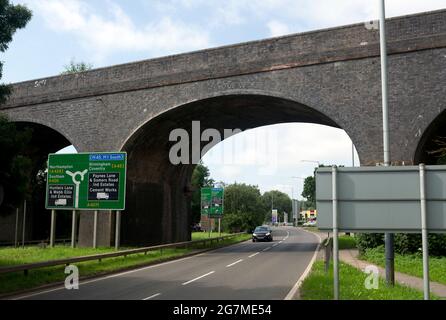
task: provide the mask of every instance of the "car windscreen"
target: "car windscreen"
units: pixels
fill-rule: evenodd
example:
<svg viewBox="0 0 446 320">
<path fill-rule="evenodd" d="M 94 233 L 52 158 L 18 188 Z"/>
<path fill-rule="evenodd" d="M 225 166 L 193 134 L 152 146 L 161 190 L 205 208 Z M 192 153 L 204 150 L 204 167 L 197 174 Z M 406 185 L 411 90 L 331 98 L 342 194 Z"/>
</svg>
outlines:
<svg viewBox="0 0 446 320">
<path fill-rule="evenodd" d="M 268 228 L 264 227 L 257 227 L 254 232 L 267 232 L 269 231 Z"/>
</svg>

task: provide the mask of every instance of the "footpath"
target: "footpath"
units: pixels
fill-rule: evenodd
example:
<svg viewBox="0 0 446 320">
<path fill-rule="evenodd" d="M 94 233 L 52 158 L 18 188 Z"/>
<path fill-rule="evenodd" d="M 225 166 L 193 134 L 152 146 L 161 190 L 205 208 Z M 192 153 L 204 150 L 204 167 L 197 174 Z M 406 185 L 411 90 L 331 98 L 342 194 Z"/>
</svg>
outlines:
<svg viewBox="0 0 446 320">
<path fill-rule="evenodd" d="M 372 263 L 365 261 L 358 259 L 359 253 L 357 249 L 345 249 L 339 251 L 339 259 L 343 262 L 363 271 L 366 267 Z M 416 289 L 423 291 L 423 279 L 421 278 L 398 272 L 395 272 L 395 281 L 400 284 Z M 446 299 L 446 285 L 436 282 L 430 281 L 430 291 L 442 299 Z M 328 233 L 317 232 L 306 230 L 319 235 L 324 241 L 328 237 Z M 385 269 L 381 267 L 377 266 L 379 273 L 380 277 L 385 278 Z M 318 257 L 320 259 L 324 259 L 324 249 L 322 245 Z"/>
</svg>

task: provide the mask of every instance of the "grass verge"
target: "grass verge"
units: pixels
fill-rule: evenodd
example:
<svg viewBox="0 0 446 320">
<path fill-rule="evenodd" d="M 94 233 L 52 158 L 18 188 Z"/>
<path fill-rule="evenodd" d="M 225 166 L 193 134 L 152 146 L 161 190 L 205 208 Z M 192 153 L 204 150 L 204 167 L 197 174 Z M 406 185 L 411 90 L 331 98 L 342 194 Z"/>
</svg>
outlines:
<svg viewBox="0 0 446 320">
<path fill-rule="evenodd" d="M 340 299 L 345 300 L 423 300 L 423 292 L 408 287 L 397 284 L 393 287 L 388 287 L 383 279 L 379 278 L 379 285 L 378 289 L 366 289 L 364 283 L 368 275 L 353 267 L 340 262 Z M 313 266 L 311 273 L 304 281 L 300 289 L 300 295 L 303 300 L 333 300 L 333 271 L 332 266 L 328 274 L 324 273 L 324 261 L 316 261 Z M 433 296 L 432 299 L 439 299 Z"/>
<path fill-rule="evenodd" d="M 100 262 L 96 260 L 75 264 L 79 269 L 79 273 L 80 277 L 91 277 L 156 263 L 177 258 L 199 251 L 207 249 L 214 249 L 250 239 L 251 235 L 247 234 L 222 241 L 204 245 L 202 244 L 187 248 L 175 249 L 166 249 L 150 252 L 146 255 L 142 253 L 128 256 L 105 259 Z M 98 254 L 113 251 L 113 248 L 100 248 L 96 249 L 88 248 L 74 248 L 59 246 L 61 247 L 50 248 L 28 247 L 24 249 L 18 248 L 8 248 L 0 249 L 0 266 L 13 265 L 58 259 L 93 254 Z M 67 275 L 64 272 L 66 266 L 58 266 L 56 267 L 44 268 L 32 270 L 25 276 L 23 272 L 19 272 L 4 274 L 0 275 L 0 294 L 7 294 L 50 284 L 63 282 Z"/>
<path fill-rule="evenodd" d="M 348 236 L 342 235 L 344 236 L 339 236 L 338 240 L 339 244 L 339 248 L 340 250 L 345 249 L 356 249 L 356 240 L 354 237 Z"/>
<path fill-rule="evenodd" d="M 423 277 L 422 254 L 406 254 L 408 255 L 395 254 L 395 271 L 422 278 Z M 429 270 L 430 280 L 438 283 L 446 284 L 446 257 L 429 257 Z M 359 255 L 359 259 L 364 260 L 383 267 L 385 266 L 385 253 L 383 247 L 377 247 L 379 248 L 367 249 L 365 253 Z"/>
</svg>

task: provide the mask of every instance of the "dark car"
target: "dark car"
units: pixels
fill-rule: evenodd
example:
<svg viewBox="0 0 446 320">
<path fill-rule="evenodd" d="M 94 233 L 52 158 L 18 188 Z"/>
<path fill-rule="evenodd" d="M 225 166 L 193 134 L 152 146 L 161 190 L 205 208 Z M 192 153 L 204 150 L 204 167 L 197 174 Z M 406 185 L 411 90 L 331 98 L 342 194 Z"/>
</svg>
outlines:
<svg viewBox="0 0 446 320">
<path fill-rule="evenodd" d="M 273 241 L 272 230 L 267 226 L 259 226 L 258 228 L 257 226 L 252 235 L 252 240 L 253 242 L 260 241 Z"/>
</svg>

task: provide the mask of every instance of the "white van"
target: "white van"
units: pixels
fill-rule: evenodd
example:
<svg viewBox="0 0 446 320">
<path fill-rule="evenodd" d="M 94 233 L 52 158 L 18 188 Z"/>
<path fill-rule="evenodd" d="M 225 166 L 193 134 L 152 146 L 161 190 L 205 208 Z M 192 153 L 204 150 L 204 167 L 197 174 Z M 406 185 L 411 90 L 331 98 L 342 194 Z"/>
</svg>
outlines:
<svg viewBox="0 0 446 320">
<path fill-rule="evenodd" d="M 97 199 L 100 200 L 108 200 L 109 198 L 109 194 L 107 193 L 97 193 Z"/>
<path fill-rule="evenodd" d="M 67 204 L 67 199 L 58 199 L 56 200 L 55 201 L 55 205 L 58 206 L 66 206 Z"/>
</svg>

